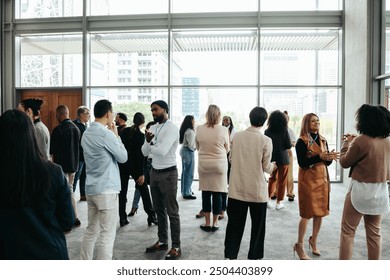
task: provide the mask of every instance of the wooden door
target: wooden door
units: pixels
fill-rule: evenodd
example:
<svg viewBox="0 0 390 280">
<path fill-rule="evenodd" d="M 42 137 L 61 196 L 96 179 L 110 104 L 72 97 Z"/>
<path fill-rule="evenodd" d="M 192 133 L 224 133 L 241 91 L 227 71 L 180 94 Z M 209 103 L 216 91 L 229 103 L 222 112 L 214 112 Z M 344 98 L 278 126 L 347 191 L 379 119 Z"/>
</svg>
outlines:
<svg viewBox="0 0 390 280">
<path fill-rule="evenodd" d="M 45 103 L 42 107 L 41 114 L 41 119 L 43 123 L 47 126 L 50 132 L 58 125 L 58 121 L 56 119 L 56 108 L 60 105 L 65 105 L 69 108 L 70 114 L 70 119 L 75 119 L 77 115 L 77 108 L 82 105 L 82 93 L 81 89 L 47 90 L 35 89 L 33 90 L 22 90 L 20 95 L 20 99 L 19 101 L 30 98 L 38 98 L 43 99 Z"/>
</svg>

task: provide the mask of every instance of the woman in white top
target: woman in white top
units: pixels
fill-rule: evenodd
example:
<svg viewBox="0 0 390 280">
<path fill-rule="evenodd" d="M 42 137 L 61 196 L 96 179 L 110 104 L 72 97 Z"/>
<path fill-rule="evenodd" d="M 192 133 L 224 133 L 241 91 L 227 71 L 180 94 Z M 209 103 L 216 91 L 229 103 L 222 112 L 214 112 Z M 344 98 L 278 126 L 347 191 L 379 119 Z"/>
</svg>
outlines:
<svg viewBox="0 0 390 280">
<path fill-rule="evenodd" d="M 372 106 L 364 103 L 358 110 L 356 114 L 357 123 L 356 128 L 360 135 L 355 135 L 347 134 L 343 136 L 343 142 L 340 154 L 340 165 L 344 168 L 350 168 L 349 176 L 352 180 L 345 201 L 341 224 L 340 244 L 339 259 L 351 259 L 352 257 L 355 233 L 362 217 L 363 218 L 366 232 L 366 241 L 368 252 L 368 260 L 380 259 L 382 246 L 380 229 L 381 225 L 382 215 L 389 211 L 389 195 L 387 183 L 390 179 L 390 113 L 384 106 Z"/>
<path fill-rule="evenodd" d="M 25 99 L 18 105 L 18 109 L 26 113 L 30 118 L 33 121 L 36 132 L 36 136 L 39 149 L 43 156 L 45 156 L 48 160 L 50 157 L 49 151 L 50 143 L 50 137 L 49 130 L 41 120 L 40 116 L 40 112 L 44 102 L 42 99 L 32 98 L 30 99 Z"/>
<path fill-rule="evenodd" d="M 196 148 L 195 141 L 195 133 L 194 129 L 195 121 L 194 116 L 190 115 L 186 115 L 181 125 L 179 132 L 179 143 L 183 145 L 180 150 L 180 155 L 182 159 L 181 189 L 181 194 L 184 199 L 196 199 L 196 196 L 193 195 L 191 187 L 193 181 L 195 160 L 194 156 L 194 152 Z"/>
</svg>

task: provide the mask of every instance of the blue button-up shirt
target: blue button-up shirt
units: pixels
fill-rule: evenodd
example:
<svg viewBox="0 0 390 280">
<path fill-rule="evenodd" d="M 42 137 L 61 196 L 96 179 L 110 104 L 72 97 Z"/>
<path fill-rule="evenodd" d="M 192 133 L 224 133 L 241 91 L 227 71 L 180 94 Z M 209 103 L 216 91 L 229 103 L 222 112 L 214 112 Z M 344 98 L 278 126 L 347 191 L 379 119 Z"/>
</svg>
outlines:
<svg viewBox="0 0 390 280">
<path fill-rule="evenodd" d="M 86 195 L 93 195 L 119 193 L 121 188 L 119 170 L 117 162 L 122 163 L 127 162 L 127 152 L 120 138 L 116 136 L 113 132 L 109 130 L 102 124 L 98 122 L 93 122 L 89 128 L 84 133 L 81 142 L 83 149 L 86 166 Z"/>
</svg>

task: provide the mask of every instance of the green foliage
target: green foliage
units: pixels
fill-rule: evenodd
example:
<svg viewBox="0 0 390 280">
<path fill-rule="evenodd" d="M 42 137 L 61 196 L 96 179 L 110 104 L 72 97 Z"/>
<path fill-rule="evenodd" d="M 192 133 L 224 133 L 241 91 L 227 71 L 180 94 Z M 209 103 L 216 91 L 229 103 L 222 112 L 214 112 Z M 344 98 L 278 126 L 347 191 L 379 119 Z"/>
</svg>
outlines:
<svg viewBox="0 0 390 280">
<path fill-rule="evenodd" d="M 148 122 L 153 121 L 153 119 L 150 108 L 150 104 L 148 104 L 137 102 L 131 102 L 133 103 L 114 104 L 113 107 L 115 112 L 121 112 L 126 114 L 128 118 L 127 124 L 130 126 L 133 124 L 132 119 L 133 121 L 133 117 L 136 112 L 141 112 L 145 117 L 145 126 Z"/>
</svg>

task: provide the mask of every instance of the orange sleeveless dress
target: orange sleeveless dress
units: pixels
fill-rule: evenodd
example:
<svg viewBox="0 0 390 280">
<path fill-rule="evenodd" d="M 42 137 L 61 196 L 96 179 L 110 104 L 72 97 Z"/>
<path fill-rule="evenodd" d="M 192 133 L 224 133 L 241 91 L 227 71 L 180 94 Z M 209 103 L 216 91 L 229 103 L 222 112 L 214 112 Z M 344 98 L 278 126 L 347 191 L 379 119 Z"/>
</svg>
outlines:
<svg viewBox="0 0 390 280">
<path fill-rule="evenodd" d="M 329 215 L 329 200 L 330 186 L 328 170 L 325 162 L 321 161 L 313 165 L 309 168 L 303 168 L 299 167 L 298 176 L 298 196 L 300 217 L 309 219 L 315 217 L 323 217 Z M 326 150 L 326 139 L 320 136 L 320 146 L 314 141 L 309 141 L 308 137 L 303 136 L 299 138 L 303 140 L 307 147 L 307 157 L 312 157 L 318 155 Z"/>
</svg>

